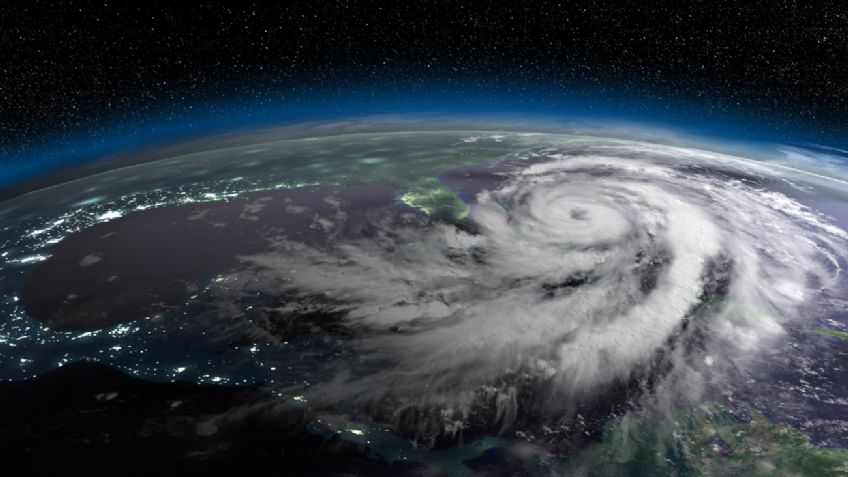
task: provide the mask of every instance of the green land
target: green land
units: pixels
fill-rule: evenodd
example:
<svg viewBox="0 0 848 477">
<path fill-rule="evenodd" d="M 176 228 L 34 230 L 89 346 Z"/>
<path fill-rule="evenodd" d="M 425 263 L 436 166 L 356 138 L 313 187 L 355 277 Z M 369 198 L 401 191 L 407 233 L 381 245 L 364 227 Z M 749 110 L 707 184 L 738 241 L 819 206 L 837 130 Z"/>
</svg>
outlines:
<svg viewBox="0 0 848 477">
<path fill-rule="evenodd" d="M 848 340 L 848 332 L 844 332 L 824 327 L 819 327 L 814 330 L 820 334 L 837 338 L 844 340 Z"/>
<path fill-rule="evenodd" d="M 606 426 L 602 440 L 591 445 L 569 460 L 565 475 L 598 476 L 775 476 L 829 476 L 848 475 L 848 450 L 817 447 L 811 444 L 804 434 L 788 426 L 772 423 L 756 412 L 749 420 L 740 420 L 722 407 L 713 405 L 675 414 L 672 418 L 645 413 L 630 414 L 614 420 Z"/>
</svg>

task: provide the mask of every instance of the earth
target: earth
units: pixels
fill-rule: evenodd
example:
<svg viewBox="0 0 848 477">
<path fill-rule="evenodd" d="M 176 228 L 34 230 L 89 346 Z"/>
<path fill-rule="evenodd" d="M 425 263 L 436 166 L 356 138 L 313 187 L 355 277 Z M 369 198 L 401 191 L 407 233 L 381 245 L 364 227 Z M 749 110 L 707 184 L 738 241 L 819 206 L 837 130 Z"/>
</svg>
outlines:
<svg viewBox="0 0 848 477">
<path fill-rule="evenodd" d="M 36 474 L 76 471 L 98 474 L 453 475 L 848 475 L 848 218 L 848 152 L 817 145 L 750 144 L 690 137 L 652 127 L 458 119 L 368 118 L 354 121 L 301 124 L 222 134 L 130 152 L 48 176 L 8 193 L 0 206 L 0 447 Z"/>
</svg>

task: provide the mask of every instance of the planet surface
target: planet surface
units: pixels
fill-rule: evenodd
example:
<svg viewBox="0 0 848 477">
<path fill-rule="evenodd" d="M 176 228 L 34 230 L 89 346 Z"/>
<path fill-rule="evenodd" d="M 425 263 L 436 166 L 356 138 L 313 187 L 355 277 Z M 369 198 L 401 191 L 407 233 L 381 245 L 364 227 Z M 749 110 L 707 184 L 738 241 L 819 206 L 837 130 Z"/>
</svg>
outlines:
<svg viewBox="0 0 848 477">
<path fill-rule="evenodd" d="M 822 146 L 749 143 L 684 136 L 655 126 L 589 125 L 500 120 L 368 118 L 233 132 L 130 152 L 52 176 L 0 202 L 0 423 L 1 447 L 29 457 L 35 470 L 79 469 L 161 475 L 242 472 L 302 475 L 842 475 L 848 466 L 848 152 Z"/>
</svg>

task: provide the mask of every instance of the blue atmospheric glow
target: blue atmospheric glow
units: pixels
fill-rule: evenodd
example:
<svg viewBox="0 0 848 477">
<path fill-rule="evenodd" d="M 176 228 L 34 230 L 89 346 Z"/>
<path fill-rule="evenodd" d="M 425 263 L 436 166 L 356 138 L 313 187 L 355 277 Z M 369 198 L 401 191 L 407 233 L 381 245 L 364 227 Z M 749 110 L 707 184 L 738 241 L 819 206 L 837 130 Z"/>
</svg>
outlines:
<svg viewBox="0 0 848 477">
<path fill-rule="evenodd" d="M 416 86 L 379 89 L 365 86 L 357 89 L 329 88 L 325 91 L 292 96 L 268 94 L 207 102 L 203 104 L 170 104 L 138 120 L 115 118 L 101 120 L 95 129 L 70 133 L 71 139 L 44 138 L 37 145 L 17 148 L 15 152 L 5 154 L 0 171 L 0 187 L 4 187 L 66 167 L 83 164 L 111 154 L 212 133 L 312 120 L 325 120 L 386 114 L 423 115 L 500 115 L 570 121 L 594 121 L 613 120 L 656 125 L 669 129 L 727 140 L 787 142 L 821 142 L 821 134 L 801 127 L 776 126 L 772 123 L 752 121 L 740 112 L 734 115 L 712 106 L 709 99 L 701 98 L 688 103 L 628 95 L 612 91 L 588 93 L 584 90 L 569 91 L 529 85 L 511 84 L 497 87 Z"/>
</svg>

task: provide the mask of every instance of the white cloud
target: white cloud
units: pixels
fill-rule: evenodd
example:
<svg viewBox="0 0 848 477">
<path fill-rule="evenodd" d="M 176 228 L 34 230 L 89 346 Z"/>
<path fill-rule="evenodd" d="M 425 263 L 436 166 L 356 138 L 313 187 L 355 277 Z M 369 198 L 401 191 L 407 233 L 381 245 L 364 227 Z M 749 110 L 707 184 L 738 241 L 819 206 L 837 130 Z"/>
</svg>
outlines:
<svg viewBox="0 0 848 477">
<path fill-rule="evenodd" d="M 698 369 L 719 372 L 722 366 L 741 365 L 749 356 L 782 332 L 781 321 L 793 319 L 798 309 L 839 278 L 838 257 L 846 257 L 846 232 L 788 196 L 710 171 L 717 168 L 762 178 L 770 172 L 766 166 L 707 151 L 624 141 L 570 141 L 549 154 L 551 160 L 513 171 L 497 190 L 480 192 L 469 214 L 481 231 L 476 236 L 447 225 L 400 228 L 380 227 L 374 238 L 343 242 L 329 249 L 279 239 L 273 251 L 245 258 L 244 289 L 326 296 L 346 317 L 346 325 L 362 332 L 352 341 L 360 357 L 349 373 L 313 387 L 308 398 L 313 405 L 359 402 L 374 403 L 391 394 L 402 405 L 436 406 L 450 413 L 450 426 L 469 412 L 476 395 L 495 393 L 501 423 L 516 415 L 516 385 L 530 380 L 563 397 L 589 394 L 627 376 L 650 360 L 682 326 L 709 291 L 724 286 L 711 280 L 710 272 L 727 274 L 727 290 L 712 298 L 720 299 L 707 318 L 712 338 L 699 364 L 685 363 L 679 353 L 669 356 L 688 372 L 686 393 L 696 393 Z"/>
</svg>

